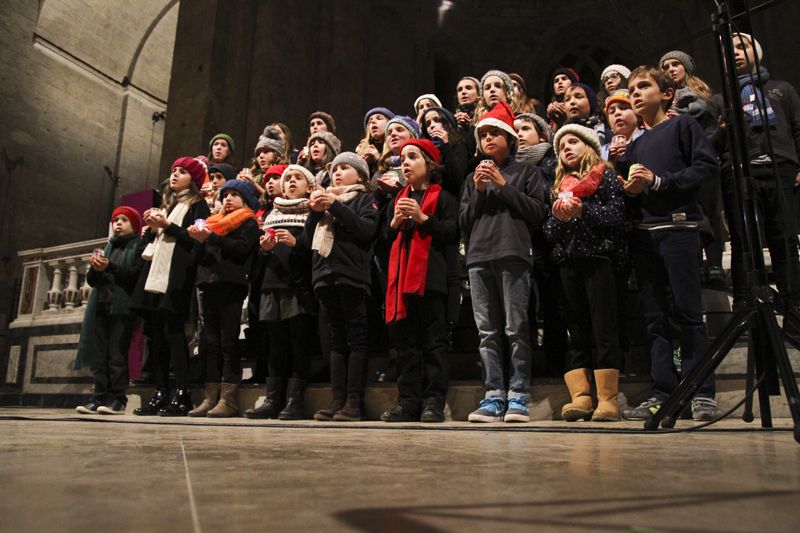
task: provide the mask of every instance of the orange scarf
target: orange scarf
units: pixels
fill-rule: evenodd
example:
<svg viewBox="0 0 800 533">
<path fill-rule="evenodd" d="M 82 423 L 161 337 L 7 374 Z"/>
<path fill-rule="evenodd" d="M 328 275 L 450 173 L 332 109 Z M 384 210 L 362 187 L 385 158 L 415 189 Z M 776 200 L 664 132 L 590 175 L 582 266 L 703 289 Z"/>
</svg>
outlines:
<svg viewBox="0 0 800 533">
<path fill-rule="evenodd" d="M 227 214 L 220 212 L 211 216 L 206 219 L 206 227 L 218 236 L 225 236 L 237 229 L 243 223 L 249 219 L 255 219 L 255 214 L 253 210 L 247 207 L 244 207 Z"/>
</svg>

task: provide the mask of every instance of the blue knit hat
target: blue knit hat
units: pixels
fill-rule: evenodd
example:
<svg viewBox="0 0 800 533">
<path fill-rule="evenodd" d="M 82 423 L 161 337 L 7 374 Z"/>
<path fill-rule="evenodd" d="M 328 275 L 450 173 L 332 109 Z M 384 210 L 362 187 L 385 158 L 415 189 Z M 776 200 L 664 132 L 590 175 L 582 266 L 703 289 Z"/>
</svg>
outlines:
<svg viewBox="0 0 800 533">
<path fill-rule="evenodd" d="M 376 114 L 381 114 L 387 118 L 387 120 L 390 120 L 396 116 L 392 111 L 387 108 L 383 107 L 376 107 L 371 109 L 365 114 L 363 122 L 365 128 L 366 128 L 370 117 Z"/>
<path fill-rule="evenodd" d="M 254 210 L 258 209 L 258 201 L 255 189 L 251 182 L 249 181 L 238 179 L 235 179 L 228 181 L 221 187 L 219 192 L 220 198 L 224 198 L 225 190 L 233 190 L 241 196 L 246 206 Z"/>
<path fill-rule="evenodd" d="M 404 127 L 409 130 L 414 138 L 420 138 L 420 132 L 419 127 L 415 119 L 411 117 L 402 115 L 397 115 L 388 121 L 386 125 L 386 129 L 387 133 L 390 126 L 395 123 L 401 124 Z"/>
</svg>

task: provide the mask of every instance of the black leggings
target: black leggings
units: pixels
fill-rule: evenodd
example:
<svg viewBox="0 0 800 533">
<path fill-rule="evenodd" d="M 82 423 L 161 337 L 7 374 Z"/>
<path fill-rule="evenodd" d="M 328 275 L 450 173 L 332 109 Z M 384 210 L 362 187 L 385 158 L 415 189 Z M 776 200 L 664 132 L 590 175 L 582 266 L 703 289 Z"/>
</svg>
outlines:
<svg viewBox="0 0 800 533">
<path fill-rule="evenodd" d="M 157 389 L 167 389 L 170 365 L 172 365 L 175 375 L 176 388 L 181 389 L 188 389 L 188 362 L 189 356 L 186 340 L 184 320 L 178 315 L 165 311 L 156 311 L 151 313 L 152 341 L 152 355 L 155 384 Z"/>
<path fill-rule="evenodd" d="M 272 378 L 291 378 L 307 380 L 309 376 L 311 355 L 314 350 L 314 341 L 317 329 L 317 316 L 301 314 L 285 320 L 266 322 L 269 342 L 268 359 L 268 375 Z"/>
<path fill-rule="evenodd" d="M 206 383 L 225 383 L 238 384 L 241 380 L 241 366 L 238 346 L 243 302 L 246 295 L 246 287 L 227 283 L 216 283 L 202 286 L 200 306 L 202 328 L 200 332 L 201 346 L 206 363 Z"/>
</svg>

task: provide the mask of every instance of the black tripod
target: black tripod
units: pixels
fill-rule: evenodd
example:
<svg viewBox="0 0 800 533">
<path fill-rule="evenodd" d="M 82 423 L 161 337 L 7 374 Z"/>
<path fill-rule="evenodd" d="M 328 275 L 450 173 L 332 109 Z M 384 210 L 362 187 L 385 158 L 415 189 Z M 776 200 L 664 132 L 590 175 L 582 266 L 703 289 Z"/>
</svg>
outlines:
<svg viewBox="0 0 800 533">
<path fill-rule="evenodd" d="M 800 444 L 800 394 L 784 343 L 784 336 L 777 323 L 775 312 L 775 295 L 769 286 L 760 234 L 757 224 L 758 214 L 750 185 L 750 172 L 743 114 L 735 67 L 731 18 L 726 2 L 721 1 L 712 16 L 713 29 L 718 41 L 725 107 L 725 117 L 738 204 L 742 206 L 740 219 L 730 221 L 737 225 L 742 238 L 742 253 L 746 260 L 746 279 L 750 290 L 747 297 L 736 304 L 736 310 L 721 335 L 717 338 L 701 361 L 685 376 L 676 389 L 651 419 L 644 423 L 645 430 L 674 427 L 677 414 L 681 413 L 690 401 L 697 389 L 712 375 L 744 332 L 750 332 L 748 351 L 748 391 L 752 386 L 754 371 L 763 375 L 758 384 L 759 402 L 762 427 L 772 426 L 768 394 L 779 394 L 777 373 L 780 377 L 794 423 L 794 438 Z M 752 421 L 752 403 L 749 402 L 743 418 L 748 422 Z M 798 345 L 796 340 L 786 337 L 794 345 Z"/>
</svg>

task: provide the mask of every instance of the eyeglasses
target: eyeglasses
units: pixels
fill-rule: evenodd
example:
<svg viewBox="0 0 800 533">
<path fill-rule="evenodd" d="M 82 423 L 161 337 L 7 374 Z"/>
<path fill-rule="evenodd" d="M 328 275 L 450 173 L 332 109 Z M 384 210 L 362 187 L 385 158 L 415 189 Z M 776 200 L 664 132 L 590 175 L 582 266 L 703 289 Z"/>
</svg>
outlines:
<svg viewBox="0 0 800 533">
<path fill-rule="evenodd" d="M 603 82 L 607 80 L 614 79 L 621 79 L 621 75 L 618 72 L 612 71 L 603 78 Z"/>
</svg>

